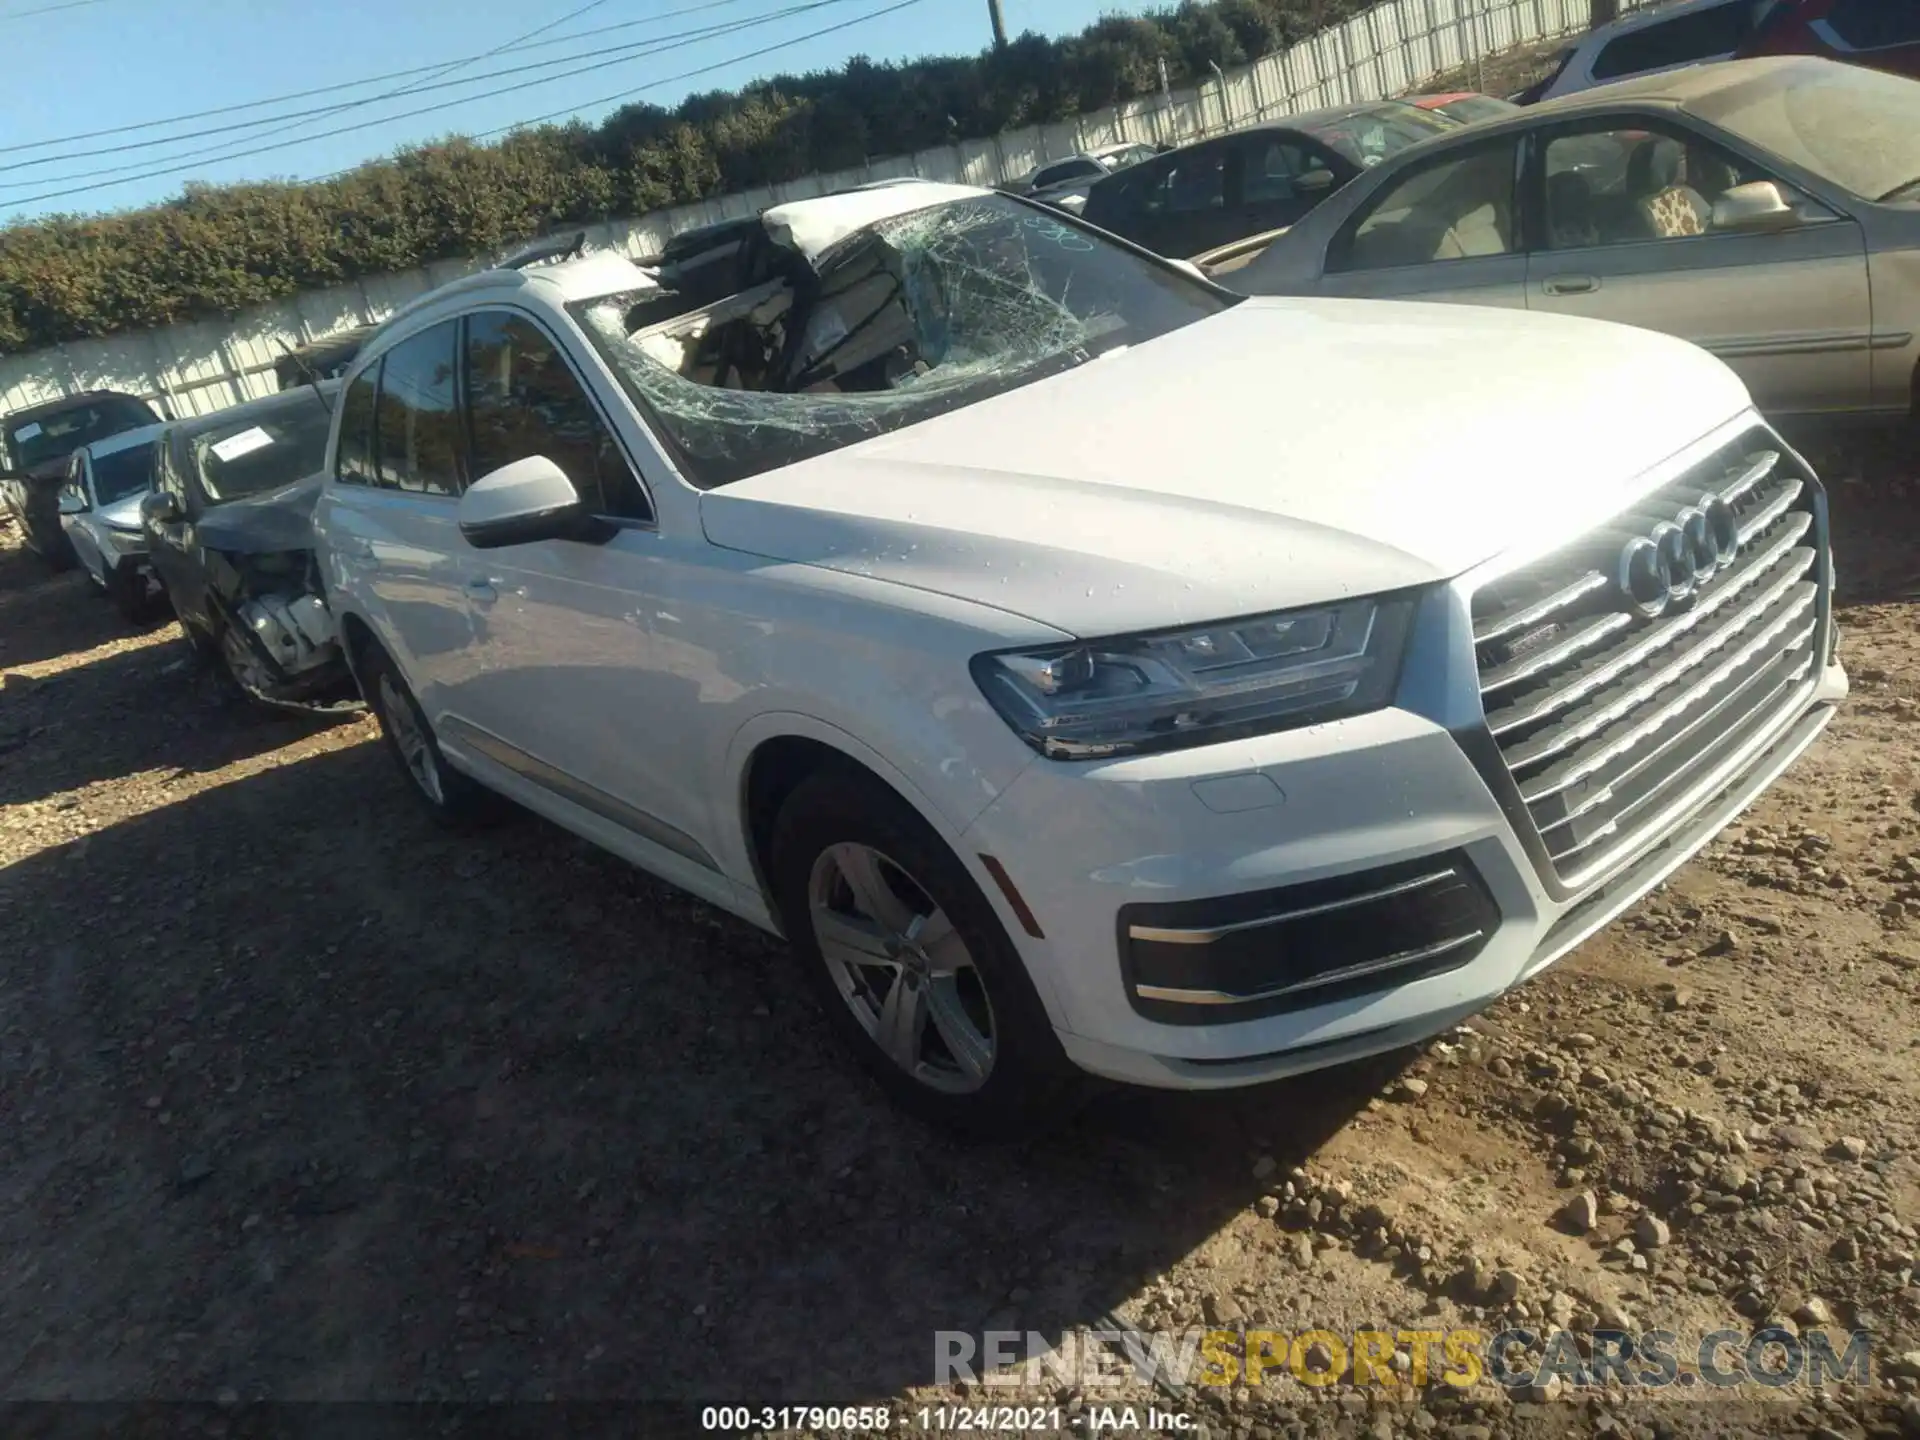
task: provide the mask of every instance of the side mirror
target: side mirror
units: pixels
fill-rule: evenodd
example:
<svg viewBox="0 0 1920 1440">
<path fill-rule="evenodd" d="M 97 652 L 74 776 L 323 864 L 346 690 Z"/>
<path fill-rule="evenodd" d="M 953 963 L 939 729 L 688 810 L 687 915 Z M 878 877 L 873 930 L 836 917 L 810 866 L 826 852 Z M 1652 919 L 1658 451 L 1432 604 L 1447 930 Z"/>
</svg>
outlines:
<svg viewBox="0 0 1920 1440">
<path fill-rule="evenodd" d="M 611 532 L 594 516 L 586 500 L 559 465 L 544 455 L 533 455 L 502 466 L 477 479 L 460 497 L 456 520 L 463 536 L 474 548 L 485 549 L 524 544 L 548 539 L 603 540 Z"/>
<path fill-rule="evenodd" d="M 58 513 L 63 516 L 85 514 L 90 508 L 84 496 L 70 488 L 63 488 L 58 495 Z"/>
<path fill-rule="evenodd" d="M 178 499 L 174 494 L 164 491 L 154 491 L 143 497 L 138 510 L 143 524 L 149 526 L 161 526 L 176 523 L 182 518 L 182 512 Z"/>
<path fill-rule="evenodd" d="M 1324 191 L 1333 187 L 1335 180 L 1334 173 L 1324 168 L 1316 168 L 1305 172 L 1295 177 L 1294 184 L 1296 189 L 1308 192 Z"/>
<path fill-rule="evenodd" d="M 1723 193 L 1713 206 L 1711 221 L 1713 230 L 1753 233 L 1768 233 L 1794 228 L 1800 223 L 1798 214 L 1774 181 L 1759 181 L 1736 186 Z"/>
</svg>

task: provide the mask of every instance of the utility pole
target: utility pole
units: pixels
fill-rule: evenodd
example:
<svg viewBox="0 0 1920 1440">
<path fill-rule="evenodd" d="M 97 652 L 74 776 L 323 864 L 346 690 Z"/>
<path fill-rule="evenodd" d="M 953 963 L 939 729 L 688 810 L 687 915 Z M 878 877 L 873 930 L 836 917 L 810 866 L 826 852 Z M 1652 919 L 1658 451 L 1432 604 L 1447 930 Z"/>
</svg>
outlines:
<svg viewBox="0 0 1920 1440">
<path fill-rule="evenodd" d="M 1007 37 L 1001 4 L 1001 0 L 988 0 L 988 7 L 996 49 L 1004 49 L 1007 43 Z"/>
</svg>

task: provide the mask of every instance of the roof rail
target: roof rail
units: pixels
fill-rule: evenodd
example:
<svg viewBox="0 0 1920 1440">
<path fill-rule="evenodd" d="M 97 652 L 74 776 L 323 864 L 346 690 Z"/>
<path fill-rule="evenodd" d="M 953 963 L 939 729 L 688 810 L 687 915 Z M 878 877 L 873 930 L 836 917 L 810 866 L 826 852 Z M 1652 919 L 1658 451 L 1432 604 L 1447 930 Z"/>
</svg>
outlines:
<svg viewBox="0 0 1920 1440">
<path fill-rule="evenodd" d="M 518 270 L 537 264 L 577 258 L 584 254 L 587 232 L 583 229 L 568 237 L 550 237 L 543 239 L 500 261 L 494 268 Z"/>
</svg>

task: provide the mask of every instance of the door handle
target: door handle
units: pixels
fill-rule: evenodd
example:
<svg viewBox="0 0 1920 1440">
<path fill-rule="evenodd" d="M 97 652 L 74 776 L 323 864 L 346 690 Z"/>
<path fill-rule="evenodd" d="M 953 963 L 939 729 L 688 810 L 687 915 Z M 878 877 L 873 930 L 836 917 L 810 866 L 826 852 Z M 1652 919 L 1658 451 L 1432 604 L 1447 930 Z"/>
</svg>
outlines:
<svg viewBox="0 0 1920 1440">
<path fill-rule="evenodd" d="M 491 606 L 498 598 L 498 592 L 490 579 L 486 577 L 476 577 L 466 581 L 465 594 L 470 602 L 484 606 Z"/>
<path fill-rule="evenodd" d="M 1549 278 L 1543 282 L 1543 290 L 1547 295 L 1560 296 L 1592 293 L 1600 288 L 1600 282 L 1596 277 L 1581 275 L 1569 275 Z"/>
</svg>

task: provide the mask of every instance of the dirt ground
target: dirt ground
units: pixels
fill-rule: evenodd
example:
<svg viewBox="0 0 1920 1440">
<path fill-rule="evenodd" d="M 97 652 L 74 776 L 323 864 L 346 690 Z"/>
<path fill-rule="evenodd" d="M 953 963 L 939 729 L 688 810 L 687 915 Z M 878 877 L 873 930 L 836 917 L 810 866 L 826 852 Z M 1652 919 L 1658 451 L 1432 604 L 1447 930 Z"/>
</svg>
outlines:
<svg viewBox="0 0 1920 1440">
<path fill-rule="evenodd" d="M 1284 1330 L 1627 1323 L 1686 1331 L 1780 1323 L 1873 1331 L 1875 1384 L 1772 1405 L 1763 1424 L 1728 1401 L 1669 1407 L 1656 1424 L 1619 1397 L 1514 1405 L 1488 1392 L 1212 1389 L 1181 1401 L 1214 1435 L 1534 1433 L 1561 1422 L 1643 1436 L 1695 1428 L 1847 1435 L 1920 1431 L 1916 1224 L 1920 1210 L 1920 487 L 1907 466 L 1837 448 L 1818 456 L 1832 491 L 1851 701 L 1824 740 L 1734 830 L 1626 919 L 1462 1030 L 1411 1055 L 1221 1097 L 1109 1094 L 1064 1134 L 1019 1148 L 964 1148 L 899 1117 L 831 1046 L 782 947 L 530 817 L 473 840 L 440 834 L 416 811 L 363 718 L 322 724 L 252 710 L 197 667 L 173 624 L 134 633 L 73 574 L 51 577 L 24 551 L 0 551 L 0 1399 L 422 1399 L 684 1397 L 706 1401 L 953 1402 L 982 1390 L 932 1389 L 935 1329 L 1245 1324 Z M 1587 1190 L 1595 1204 L 1584 1236 L 1556 1217 Z"/>
</svg>

